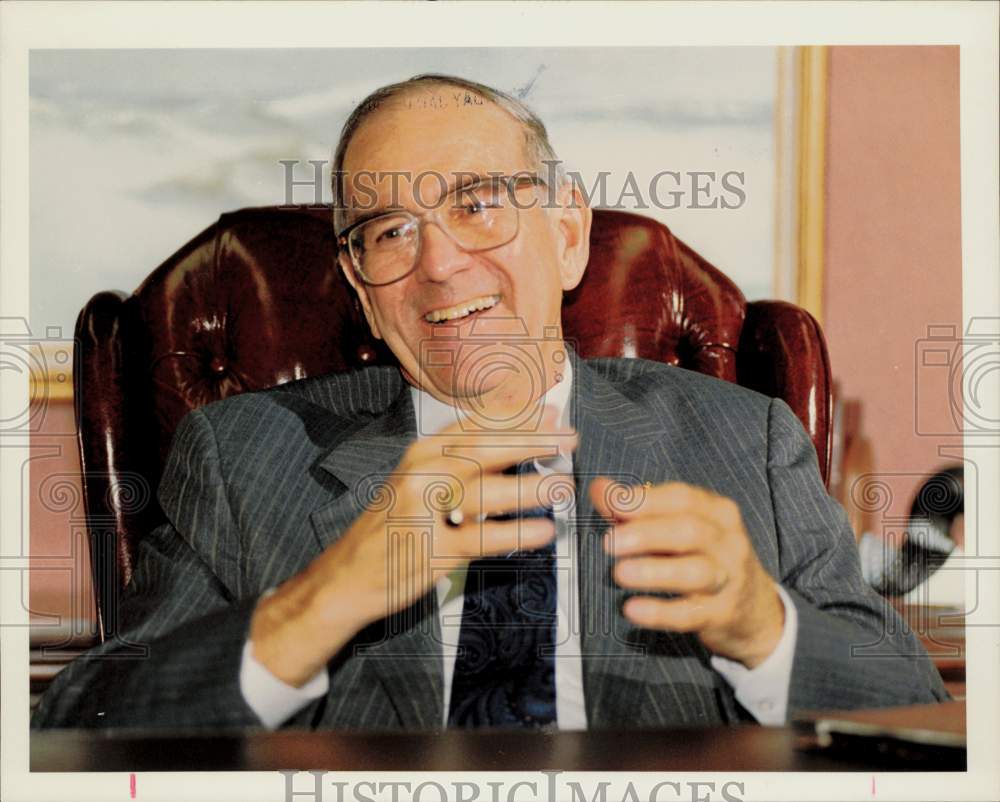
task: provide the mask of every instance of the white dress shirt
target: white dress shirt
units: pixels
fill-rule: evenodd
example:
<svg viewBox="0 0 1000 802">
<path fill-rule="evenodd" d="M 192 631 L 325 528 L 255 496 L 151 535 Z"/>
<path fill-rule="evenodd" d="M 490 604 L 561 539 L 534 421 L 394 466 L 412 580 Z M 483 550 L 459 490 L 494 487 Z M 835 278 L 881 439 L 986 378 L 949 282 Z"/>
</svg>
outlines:
<svg viewBox="0 0 1000 802">
<path fill-rule="evenodd" d="M 557 622 L 555 668 L 557 723 L 559 729 L 587 729 L 583 686 L 580 635 L 569 623 L 580 621 L 577 575 L 577 544 L 570 541 L 572 502 L 555 507 L 557 595 Z M 765 661 L 752 670 L 738 662 L 712 655 L 710 665 L 731 685 L 738 701 L 762 724 L 779 725 L 785 722 L 789 687 L 797 633 L 797 615 L 794 604 L 784 589 L 777 587 L 784 606 L 785 616 L 783 633 L 775 650 Z M 244 648 L 239 682 L 244 698 L 266 727 L 276 728 L 304 706 L 329 692 L 328 672 L 321 670 L 300 689 L 286 684 L 275 677 L 253 657 L 249 640 Z M 440 579 L 435 586 L 443 648 L 443 726 L 447 726 L 451 689 L 464 602 L 465 568 Z M 440 431 L 457 420 L 458 410 L 411 386 L 420 436 Z M 558 408 L 564 425 L 569 426 L 569 403 L 573 368 L 567 360 L 563 378 L 545 394 L 545 404 Z M 540 474 L 560 473 L 572 477 L 572 458 L 562 455 L 534 463 Z"/>
</svg>

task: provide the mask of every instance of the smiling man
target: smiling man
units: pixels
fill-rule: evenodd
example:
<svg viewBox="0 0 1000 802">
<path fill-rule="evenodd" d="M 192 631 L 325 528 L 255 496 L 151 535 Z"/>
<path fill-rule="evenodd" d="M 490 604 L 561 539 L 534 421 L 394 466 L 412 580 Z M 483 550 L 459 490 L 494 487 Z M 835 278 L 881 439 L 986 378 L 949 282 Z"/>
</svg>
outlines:
<svg viewBox="0 0 1000 802">
<path fill-rule="evenodd" d="M 589 251 L 590 211 L 568 183 L 547 189 L 541 181 L 555 159 L 540 123 L 511 103 L 482 103 L 481 90 L 417 81 L 407 88 L 388 87 L 363 103 L 347 123 L 335 158 L 337 223 L 342 224 L 340 263 L 358 294 L 373 333 L 392 349 L 408 382 L 450 405 L 455 397 L 477 397 L 485 405 L 501 401 L 520 407 L 527 403 L 525 376 L 497 370 L 485 381 L 468 372 L 479 360 L 462 359 L 462 350 L 477 347 L 466 335 L 475 324 L 478 334 L 496 337 L 491 347 L 502 350 L 504 339 L 533 339 L 540 346 L 544 387 L 531 387 L 535 396 L 554 382 L 553 359 L 564 348 L 560 337 L 546 337 L 547 332 L 560 332 L 562 293 L 575 287 L 582 277 Z M 432 366 L 421 361 L 420 348 L 433 340 L 440 356 Z M 448 341 L 434 328 L 444 323 L 454 330 L 452 361 L 443 352 Z M 423 94 L 438 100 L 434 107 L 413 100 Z"/>
<path fill-rule="evenodd" d="M 150 646 L 146 661 L 115 660 L 113 643 L 66 668 L 40 703 L 34 726 L 301 726 L 374 729 L 647 727 L 756 721 L 775 725 L 804 708 L 867 707 L 944 699 L 942 683 L 916 640 L 902 630 L 863 582 L 847 518 L 823 490 L 810 440 L 785 404 L 720 381 L 645 360 L 581 360 L 561 338 L 561 295 L 579 284 L 588 260 L 591 211 L 560 171 L 541 122 L 521 102 L 487 87 L 447 76 L 424 76 L 379 90 L 360 104 L 344 127 L 334 165 L 340 269 L 356 291 L 373 334 L 386 342 L 400 365 L 307 380 L 213 404 L 188 416 L 178 430 L 158 497 L 169 521 L 140 543 L 135 574 L 120 612 L 128 640 Z"/>
</svg>

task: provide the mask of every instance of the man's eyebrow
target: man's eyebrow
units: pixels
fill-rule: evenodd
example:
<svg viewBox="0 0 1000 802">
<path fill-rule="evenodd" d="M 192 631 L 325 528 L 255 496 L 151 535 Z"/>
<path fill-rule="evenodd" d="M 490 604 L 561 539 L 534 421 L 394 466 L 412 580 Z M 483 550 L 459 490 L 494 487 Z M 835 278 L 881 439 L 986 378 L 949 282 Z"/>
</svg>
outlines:
<svg viewBox="0 0 1000 802">
<path fill-rule="evenodd" d="M 406 211 L 401 207 L 391 206 L 377 208 L 360 215 L 353 220 L 348 213 L 346 223 L 343 231 L 380 216 L 393 212 Z"/>
<path fill-rule="evenodd" d="M 460 184 L 457 178 L 455 182 L 448 185 L 446 194 L 450 194 L 459 189 L 474 187 L 492 180 L 498 180 L 507 174 L 502 172 L 480 173 L 475 174 L 470 172 L 464 173 L 459 172 L 455 174 L 463 180 Z"/>
<path fill-rule="evenodd" d="M 501 171 L 482 173 L 455 171 L 453 181 L 445 185 L 445 190 L 442 197 L 446 197 L 458 191 L 467 190 L 491 181 L 495 181 L 508 177 L 508 173 Z M 392 212 L 407 211 L 404 207 L 396 204 L 391 204 L 367 210 L 356 218 L 351 220 L 349 208 L 345 229 Z M 429 177 L 423 181 L 430 181 Z"/>
</svg>

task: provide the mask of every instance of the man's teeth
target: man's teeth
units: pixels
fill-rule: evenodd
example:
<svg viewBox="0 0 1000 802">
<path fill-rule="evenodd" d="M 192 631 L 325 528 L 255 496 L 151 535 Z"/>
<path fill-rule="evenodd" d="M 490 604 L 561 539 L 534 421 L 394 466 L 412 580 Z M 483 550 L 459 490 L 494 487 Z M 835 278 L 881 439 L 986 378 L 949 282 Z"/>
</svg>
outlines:
<svg viewBox="0 0 1000 802">
<path fill-rule="evenodd" d="M 425 320 L 431 323 L 435 323 L 465 317 L 473 312 L 491 308 L 500 302 L 500 295 L 488 295 L 479 297 L 455 306 L 444 309 L 431 311 L 425 315 Z"/>
</svg>

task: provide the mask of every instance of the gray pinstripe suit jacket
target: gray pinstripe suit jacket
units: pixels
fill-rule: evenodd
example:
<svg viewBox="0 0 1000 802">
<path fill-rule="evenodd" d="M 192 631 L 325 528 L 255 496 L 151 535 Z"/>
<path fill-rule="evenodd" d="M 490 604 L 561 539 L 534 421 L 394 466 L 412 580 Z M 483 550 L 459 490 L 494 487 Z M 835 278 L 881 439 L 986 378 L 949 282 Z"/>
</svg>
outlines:
<svg viewBox="0 0 1000 802">
<path fill-rule="evenodd" d="M 811 442 L 787 405 L 725 382 L 646 360 L 581 360 L 571 353 L 575 371 L 572 419 L 581 439 L 575 458 L 577 534 L 585 703 L 590 728 L 708 725 L 747 719 L 726 682 L 709 667 L 709 654 L 693 636 L 636 629 L 618 613 L 623 594 L 609 579 L 609 561 L 600 544 L 606 525 L 588 502 L 588 477 L 605 474 L 632 483 L 680 480 L 704 486 L 739 503 L 747 530 L 764 567 L 788 589 L 797 606 L 799 627 L 789 699 L 789 712 L 811 708 L 881 706 L 947 699 L 939 677 L 920 645 L 862 580 L 854 540 L 845 515 L 822 486 Z M 370 368 L 360 372 L 309 379 L 213 404 L 189 415 L 178 429 L 158 496 L 169 520 L 139 545 L 135 575 L 120 608 L 123 639 L 149 648 L 145 659 L 119 659 L 121 643 L 107 643 L 65 668 L 42 699 L 32 727 L 146 726 L 236 728 L 260 726 L 239 691 L 238 672 L 251 614 L 260 593 L 303 568 L 346 529 L 364 506 L 372 477 L 389 474 L 416 433 L 411 395 L 396 368 Z M 433 591 L 412 608 L 364 631 L 330 665 L 330 692 L 288 722 L 293 726 L 378 729 L 437 729 L 442 721 L 442 662 L 435 635 L 438 623 Z"/>
</svg>

